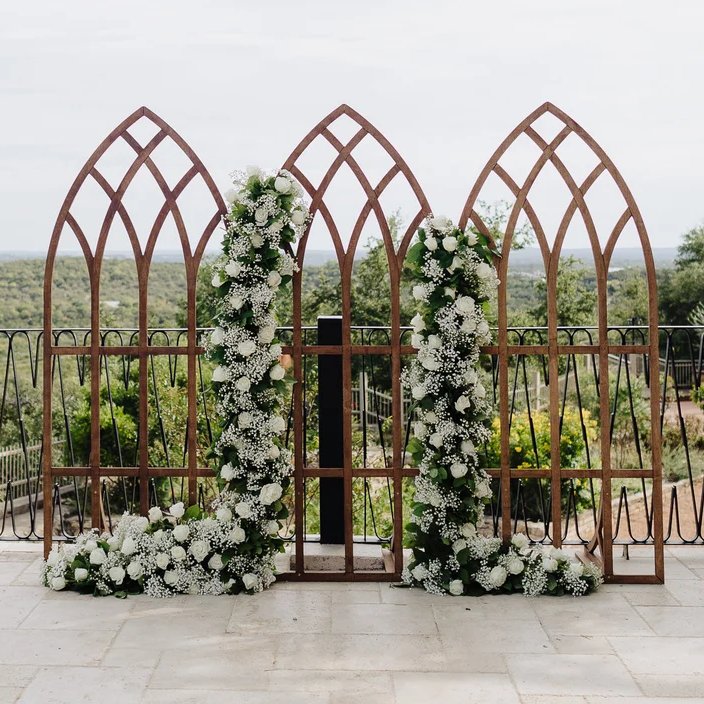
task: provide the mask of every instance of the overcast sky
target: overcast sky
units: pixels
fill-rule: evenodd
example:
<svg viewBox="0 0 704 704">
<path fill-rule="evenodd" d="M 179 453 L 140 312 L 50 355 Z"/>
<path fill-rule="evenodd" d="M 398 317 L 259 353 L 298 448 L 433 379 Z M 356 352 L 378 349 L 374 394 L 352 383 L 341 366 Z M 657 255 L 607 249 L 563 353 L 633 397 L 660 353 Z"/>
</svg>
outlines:
<svg viewBox="0 0 704 704">
<path fill-rule="evenodd" d="M 28 2 L 2 2 L 0 12 L 0 249 L 44 250 L 63 197 L 80 167 L 100 140 L 133 109 L 146 104 L 167 120 L 194 148 L 224 190 L 232 170 L 254 163 L 267 167 L 279 166 L 304 133 L 339 103 L 348 102 L 382 130 L 410 164 L 435 210 L 456 218 L 483 163 L 515 124 L 544 101 L 554 102 L 584 126 L 605 149 L 625 177 L 640 206 L 655 246 L 675 245 L 681 233 L 704 219 L 704 43 L 704 4 L 700 0 L 669 2 L 536 0 L 511 2 L 382 1 L 366 2 L 194 0 L 100 2 L 35 0 Z"/>
</svg>

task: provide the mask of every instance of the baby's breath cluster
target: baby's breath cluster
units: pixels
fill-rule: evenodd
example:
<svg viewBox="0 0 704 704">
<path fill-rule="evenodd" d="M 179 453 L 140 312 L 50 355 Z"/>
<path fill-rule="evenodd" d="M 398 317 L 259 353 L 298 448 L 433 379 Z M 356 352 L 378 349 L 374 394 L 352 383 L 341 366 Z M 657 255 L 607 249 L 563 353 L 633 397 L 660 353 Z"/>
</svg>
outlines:
<svg viewBox="0 0 704 704">
<path fill-rule="evenodd" d="M 480 346 L 490 342 L 491 334 L 484 310 L 499 286 L 489 241 L 471 229 L 460 231 L 448 218 L 430 216 L 418 233 L 418 240 L 409 250 L 406 264 L 414 282 L 413 295 L 421 308 L 412 320 L 412 344 L 418 352 L 403 378 L 415 402 L 416 416 L 409 448 L 418 470 L 411 529 L 413 558 L 403 576 L 407 583 L 422 586 L 429 592 L 458 594 L 500 591 L 522 591 L 529 595 L 544 593 L 580 595 L 598 586 L 601 577 L 597 568 L 571 562 L 564 552 L 531 547 L 525 535 L 514 536 L 514 542 L 505 547 L 499 539 L 481 537 L 476 530 L 483 520 L 484 506 L 491 498 L 490 478 L 480 464 L 477 449 L 488 440 L 491 405 L 479 372 Z"/>
</svg>

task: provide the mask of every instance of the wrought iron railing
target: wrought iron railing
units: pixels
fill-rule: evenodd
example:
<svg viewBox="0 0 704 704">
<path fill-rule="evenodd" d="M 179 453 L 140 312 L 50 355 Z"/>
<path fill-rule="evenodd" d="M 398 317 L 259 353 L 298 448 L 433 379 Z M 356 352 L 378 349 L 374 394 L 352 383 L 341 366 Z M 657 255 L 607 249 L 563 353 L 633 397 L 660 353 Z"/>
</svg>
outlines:
<svg viewBox="0 0 704 704">
<path fill-rule="evenodd" d="M 659 331 L 661 384 L 660 423 L 663 434 L 665 540 L 670 543 L 704 543 L 704 413 L 696 401 L 702 382 L 704 327 L 662 326 Z M 0 401 L 0 499 L 3 504 L 0 540 L 31 540 L 41 537 L 42 331 L 34 329 L 0 330 L 0 363 L 4 371 Z M 598 395 L 598 362 L 593 353 L 563 355 L 559 365 L 560 416 L 562 466 L 598 468 L 599 416 L 593 411 Z M 625 354 L 610 358 L 612 455 L 621 467 L 647 467 L 649 459 L 648 357 Z M 518 354 L 511 359 L 511 466 L 546 467 L 545 429 L 550 413 L 545 390 L 550 384 L 546 355 Z M 149 463 L 161 467 L 182 466 L 186 450 L 185 395 L 180 392 L 188 369 L 179 355 L 149 357 Z M 136 410 L 138 359 L 127 354 L 101 360 L 101 406 L 102 464 L 106 466 L 134 466 L 138 444 Z M 53 372 L 54 462 L 74 466 L 87 465 L 90 367 L 84 354 L 55 358 Z M 359 467 L 390 466 L 389 359 L 377 354 L 354 358 L 354 379 L 362 379 L 354 414 L 354 464 Z M 650 542 L 652 535 L 652 497 L 647 480 L 614 480 L 615 541 L 626 544 Z M 390 540 L 392 501 L 390 479 L 355 478 L 355 532 L 361 540 L 383 542 Z M 551 524 L 550 479 L 512 479 L 512 518 L 515 529 L 528 531 L 536 540 L 549 539 L 554 528 Z M 598 479 L 564 479 L 561 535 L 566 543 L 586 543 L 596 522 L 600 489 Z M 87 479 L 74 477 L 54 486 L 54 510 L 61 533 L 68 538 L 88 524 L 90 487 Z M 317 447 L 317 359 L 304 356 L 305 466 L 315 466 Z M 140 489 L 134 478 L 115 477 L 101 486 L 108 525 L 124 510 L 138 510 Z M 200 358 L 197 367 L 199 395 L 198 434 L 201 462 L 213 438 L 214 401 L 209 391 L 209 363 Z M 148 488 L 155 503 L 185 499 L 184 483 L 172 478 L 154 478 Z M 377 327 L 354 327 L 353 342 L 364 345 L 389 344 L 389 329 Z M 546 328 L 511 328 L 511 345 L 539 345 L 547 343 Z M 317 533 L 317 480 L 307 479 L 306 533 Z M 595 343 L 595 328 L 561 328 L 558 335 L 567 345 Z M 91 331 L 83 329 L 54 330 L 54 345 L 87 345 Z M 177 346 L 184 340 L 184 329 L 153 329 L 149 335 L 153 345 Z M 647 328 L 631 326 L 611 328 L 608 334 L 623 343 L 646 342 Z M 125 329 L 104 329 L 101 344 L 127 346 L 134 344 L 137 332 Z M 488 525 L 499 531 L 500 498 L 496 497 L 487 512 Z M 205 503 L 217 491 L 214 480 L 201 480 L 198 497 Z M 496 393 L 496 360 L 486 359 L 485 374 Z M 493 440 L 482 450 L 488 466 L 495 466 L 496 446 Z M 304 329 L 304 344 L 315 344 L 315 328 Z M 408 441 L 412 412 L 409 407 L 402 421 Z M 404 495 L 409 502 L 413 481 L 408 477 Z M 280 330 L 284 343 L 290 338 L 290 329 Z"/>
</svg>

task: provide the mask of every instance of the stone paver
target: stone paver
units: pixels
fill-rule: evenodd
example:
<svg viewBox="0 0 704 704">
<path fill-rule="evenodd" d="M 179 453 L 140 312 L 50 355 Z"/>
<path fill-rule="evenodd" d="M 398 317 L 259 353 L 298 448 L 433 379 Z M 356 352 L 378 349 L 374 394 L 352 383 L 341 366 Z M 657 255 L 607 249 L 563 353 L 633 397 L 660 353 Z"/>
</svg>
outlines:
<svg viewBox="0 0 704 704">
<path fill-rule="evenodd" d="M 390 588 L 388 584 L 282 583 L 257 597 L 181 597 L 160 601 L 141 596 L 120 600 L 50 592 L 37 585 L 39 566 L 35 553 L 0 552 L 0 701 L 33 703 L 92 702 L 130 704 L 194 704 L 213 700 L 243 704 L 401 704 L 497 702 L 509 704 L 681 704 L 686 701 L 704 701 L 704 546 L 667 549 L 668 584 L 664 586 L 610 585 L 586 599 L 528 599 L 518 596 L 459 598 L 430 596 L 418 590 Z"/>
</svg>

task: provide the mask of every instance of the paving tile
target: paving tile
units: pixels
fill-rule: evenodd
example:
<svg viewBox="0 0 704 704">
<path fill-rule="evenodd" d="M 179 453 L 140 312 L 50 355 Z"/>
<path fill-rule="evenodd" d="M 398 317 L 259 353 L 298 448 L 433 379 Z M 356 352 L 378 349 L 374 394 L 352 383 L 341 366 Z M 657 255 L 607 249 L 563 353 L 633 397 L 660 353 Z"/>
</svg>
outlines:
<svg viewBox="0 0 704 704">
<path fill-rule="evenodd" d="M 565 654 L 545 655 L 524 654 L 524 655 L 506 655 L 509 672 L 520 695 L 563 695 L 640 696 L 640 690 L 629 672 L 616 655 L 605 655 L 601 654 L 587 655 L 582 654 L 570 655 Z"/>
<path fill-rule="evenodd" d="M 376 604 L 381 603 L 381 596 L 378 590 L 373 591 L 367 590 L 346 590 L 344 591 L 339 590 L 330 592 L 331 600 L 333 607 L 338 605 L 367 603 L 370 604 Z"/>
<path fill-rule="evenodd" d="M 586 697 L 587 704 L 694 704 L 692 698 L 685 698 L 677 697 L 673 698 L 667 697 Z"/>
<path fill-rule="evenodd" d="M 702 545 L 685 545 L 677 546 L 673 545 L 666 548 L 666 555 L 668 558 L 673 557 L 684 564 L 689 568 L 704 569 L 704 550 Z M 666 560 L 666 568 L 670 561 Z"/>
<path fill-rule="evenodd" d="M 526 695 L 524 694 L 520 697 L 522 704 L 587 704 L 587 697 L 577 695 L 571 696 L 531 695 Z"/>
<path fill-rule="evenodd" d="M 443 670 L 448 662 L 440 640 L 437 636 L 382 635 L 331 635 L 321 634 L 314 638 L 292 639 L 279 639 L 276 658 L 276 669 L 355 670 L 370 670 L 375 671 L 398 670 L 434 671 Z"/>
<path fill-rule="evenodd" d="M 637 683 L 645 695 L 665 704 L 672 704 L 672 698 L 678 697 L 690 702 L 704 702 L 704 675 L 640 674 L 634 676 Z"/>
<path fill-rule="evenodd" d="M 40 663 L 44 665 L 93 665 L 99 663 L 115 634 L 108 631 L 80 630 L 26 630 L 0 631 L 0 665 L 36 665 Z"/>
<path fill-rule="evenodd" d="M 119 629 L 134 608 L 134 603 L 128 599 L 121 600 L 113 597 L 97 598 L 91 598 L 80 594 L 78 599 L 52 599 L 41 601 L 20 624 L 21 629 L 59 629 L 78 630 L 84 628 L 115 631 Z"/>
<path fill-rule="evenodd" d="M 663 585 L 609 585 L 610 592 L 619 594 L 625 598 L 632 606 L 643 606 L 676 605 L 680 603 L 675 597 L 670 589 L 671 585 L 692 585 L 698 582 L 694 580 L 673 580 L 667 586 Z"/>
<path fill-rule="evenodd" d="M 666 588 L 668 593 L 672 595 L 674 601 L 674 605 L 680 604 L 684 606 L 704 606 L 704 581 L 700 580 L 673 580 L 668 583 Z M 644 605 L 659 605 L 657 604 L 641 604 Z M 673 605 L 671 604 L 661 604 L 664 605 Z"/>
<path fill-rule="evenodd" d="M 411 605 L 387 604 L 349 604 L 336 606 L 332 615 L 332 632 L 343 634 L 389 634 L 412 635 L 432 635 L 437 633 L 432 609 L 421 609 Z"/>
<path fill-rule="evenodd" d="M 5 586 L 0 588 L 0 623 L 0 629 L 9 629 L 16 628 L 37 606 L 45 597 L 49 591 L 45 588 L 36 586 L 31 587 Z"/>
<path fill-rule="evenodd" d="M 449 618 L 457 618 L 465 621 L 468 617 L 485 619 L 519 621 L 530 621 L 537 622 L 535 604 L 548 597 L 528 598 L 519 594 L 511 595 L 494 595 L 475 597 L 448 597 L 437 599 L 432 602 L 435 613 L 439 615 L 444 614 Z"/>
<path fill-rule="evenodd" d="M 31 562 L 28 561 L 24 570 L 17 576 L 15 578 L 12 583 L 15 586 L 27 586 L 36 587 L 41 585 L 41 571 L 43 562 L 42 558 L 33 557 Z"/>
<path fill-rule="evenodd" d="M 0 704 L 13 704 L 18 701 L 19 698 L 22 693 L 22 688 L 1 686 L 0 689 Z"/>
<path fill-rule="evenodd" d="M 62 667 L 42 667 L 17 701 L 21 704 L 76 704 L 80 703 L 93 704 L 99 700 L 102 704 L 111 704 L 121 702 L 139 702 L 148 681 L 151 670 L 144 668 L 130 668 L 121 671 L 113 668 L 64 666 Z"/>
<path fill-rule="evenodd" d="M 534 605 L 543 626 L 549 634 L 580 635 L 586 634 L 595 635 L 653 635 L 653 631 L 635 608 L 629 604 L 626 598 L 620 594 L 598 593 L 583 599 L 567 598 L 542 599 Z"/>
<path fill-rule="evenodd" d="M 704 638 L 680 637 L 652 637 L 648 638 L 628 637 L 610 637 L 609 640 L 617 654 L 632 673 L 661 675 L 704 675 Z"/>
<path fill-rule="evenodd" d="M 636 607 L 639 613 L 657 635 L 662 636 L 687 636 L 704 637 L 704 606 L 699 607 L 693 606 L 655 606 L 651 607 Z"/>
<path fill-rule="evenodd" d="M 3 686 L 13 688 L 22 688 L 26 686 L 36 674 L 39 668 L 35 665 L 20 665 L 14 664 L 12 665 L 0 665 L 0 682 Z"/>
<path fill-rule="evenodd" d="M 485 704 L 489 702 L 501 702 L 501 704 L 520 704 L 520 700 L 516 691 L 508 676 L 503 674 L 449 672 L 433 673 L 402 672 L 393 674 L 393 679 L 397 702 L 405 704 L 426 704 L 433 701 L 449 704 Z"/>
<path fill-rule="evenodd" d="M 428 594 L 424 589 L 417 588 L 397 587 L 387 584 L 379 583 L 379 591 L 382 603 L 399 604 L 414 604 L 427 605 L 455 600 L 448 596 Z"/>
<path fill-rule="evenodd" d="M 385 696 L 388 701 L 393 700 L 392 680 L 390 673 L 377 671 L 313 670 L 272 670 L 268 673 L 269 683 L 271 691 L 296 692 L 328 692 L 341 698 L 350 693 L 367 703 L 372 698 L 376 696 Z"/>
<path fill-rule="evenodd" d="M 255 595 L 236 599 L 227 624 L 227 631 L 243 635 L 255 633 L 268 634 L 298 634 L 329 633 L 331 629 L 331 591 L 288 591 L 272 590 Z"/>
<path fill-rule="evenodd" d="M 556 652 L 564 654 L 609 654 L 614 652 L 610 642 L 606 636 L 578 635 L 552 634 L 550 638 Z"/>
<path fill-rule="evenodd" d="M 199 644 L 197 648 L 186 651 L 183 648 L 164 650 L 151 678 L 150 689 L 192 689 L 194 685 L 203 690 L 237 690 L 252 691 L 268 689 L 267 671 L 274 667 L 274 656 L 278 638 L 266 636 L 239 636 L 229 634 L 224 638 L 213 644 L 206 643 Z"/>
<path fill-rule="evenodd" d="M 162 649 L 152 648 L 144 648 L 136 644 L 131 647 L 111 647 L 105 654 L 100 662 L 101 665 L 107 667 L 139 667 L 154 668 L 158 662 L 162 653 Z"/>
<path fill-rule="evenodd" d="M 27 561 L 14 561 L 4 560 L 0 562 L 0 585 L 9 585 L 27 569 Z"/>
<path fill-rule="evenodd" d="M 274 691 L 249 691 L 239 690 L 235 692 L 227 690 L 209 692 L 209 697 L 219 697 L 223 702 L 241 704 L 330 704 L 330 695 L 326 693 L 294 692 L 294 693 Z M 147 690 L 140 702 L 144 704 L 202 704 L 205 700 L 203 691 L 199 689 L 167 689 L 162 690 Z M 370 704 L 366 699 L 364 704 Z"/>
</svg>

